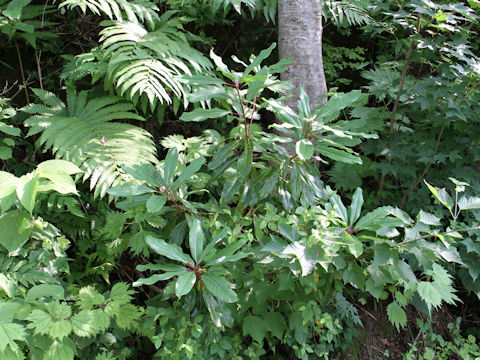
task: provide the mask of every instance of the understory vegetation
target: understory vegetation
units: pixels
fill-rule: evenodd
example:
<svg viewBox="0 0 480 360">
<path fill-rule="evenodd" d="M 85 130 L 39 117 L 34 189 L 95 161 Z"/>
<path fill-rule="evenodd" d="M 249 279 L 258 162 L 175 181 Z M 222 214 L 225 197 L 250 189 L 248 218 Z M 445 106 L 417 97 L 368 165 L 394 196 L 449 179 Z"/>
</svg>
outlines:
<svg viewBox="0 0 480 360">
<path fill-rule="evenodd" d="M 324 64 L 329 90 L 327 103 L 313 109 L 306 91 L 280 79 L 292 59 L 278 59 L 276 0 L 70 0 L 61 1 L 0 0 L 0 360 L 138 359 L 480 359 L 480 179 L 480 77 L 479 2 L 475 0 L 324 1 Z M 284 101 L 294 90 L 299 96 L 298 106 L 290 109 Z M 405 339 L 401 344 L 388 343 L 388 337 Z M 386 336 L 383 346 L 373 342 Z"/>
</svg>

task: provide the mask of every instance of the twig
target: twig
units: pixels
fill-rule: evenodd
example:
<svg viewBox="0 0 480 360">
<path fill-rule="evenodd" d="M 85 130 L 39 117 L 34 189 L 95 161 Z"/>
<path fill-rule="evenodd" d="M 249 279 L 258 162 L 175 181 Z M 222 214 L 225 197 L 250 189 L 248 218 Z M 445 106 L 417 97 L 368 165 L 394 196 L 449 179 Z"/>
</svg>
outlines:
<svg viewBox="0 0 480 360">
<path fill-rule="evenodd" d="M 40 89 L 43 90 L 43 84 L 42 77 L 42 73 L 40 64 L 41 52 L 38 55 L 36 48 L 34 52 L 35 54 L 36 62 L 39 79 L 39 81 Z"/>
<path fill-rule="evenodd" d="M 26 82 L 25 77 L 22 60 L 18 44 L 16 40 L 14 40 L 15 45 L 19 62 L 21 75 L 23 83 L 26 96 L 27 103 L 30 103 L 27 86 Z"/>
</svg>

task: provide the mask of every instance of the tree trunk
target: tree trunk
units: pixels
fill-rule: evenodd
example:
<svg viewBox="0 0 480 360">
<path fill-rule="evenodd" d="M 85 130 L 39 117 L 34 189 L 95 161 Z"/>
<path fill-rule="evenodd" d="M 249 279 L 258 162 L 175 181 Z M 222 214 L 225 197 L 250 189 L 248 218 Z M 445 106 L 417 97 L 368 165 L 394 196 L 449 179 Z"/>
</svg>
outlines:
<svg viewBox="0 0 480 360">
<path fill-rule="evenodd" d="M 280 58 L 285 58 L 294 57 L 295 61 L 288 66 L 288 70 L 282 74 L 282 80 L 288 80 L 292 79 L 295 86 L 294 96 L 287 99 L 287 104 L 295 110 L 298 97 L 298 88 L 301 85 L 309 96 L 312 109 L 321 104 L 325 103 L 327 100 L 324 96 L 327 92 L 327 88 L 324 73 L 322 55 L 322 11 L 321 0 L 278 0 L 279 45 Z"/>
</svg>

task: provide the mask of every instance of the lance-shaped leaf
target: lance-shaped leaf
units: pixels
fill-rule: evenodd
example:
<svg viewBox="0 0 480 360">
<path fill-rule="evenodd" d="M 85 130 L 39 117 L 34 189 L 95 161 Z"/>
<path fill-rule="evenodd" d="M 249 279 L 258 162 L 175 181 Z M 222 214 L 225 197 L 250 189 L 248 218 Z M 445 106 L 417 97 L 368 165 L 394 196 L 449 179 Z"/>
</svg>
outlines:
<svg viewBox="0 0 480 360">
<path fill-rule="evenodd" d="M 175 293 L 177 297 L 180 297 L 189 293 L 195 284 L 196 280 L 196 275 L 194 272 L 190 271 L 191 272 L 186 272 L 178 277 L 175 287 Z"/>
<path fill-rule="evenodd" d="M 231 113 L 230 111 L 217 108 L 209 109 L 205 109 L 199 108 L 189 112 L 185 112 L 181 115 L 180 120 L 187 122 L 199 122 L 204 121 L 208 119 L 215 119 L 224 117 Z"/>
<path fill-rule="evenodd" d="M 173 180 L 174 175 L 178 160 L 178 150 L 175 148 L 173 148 L 169 150 L 165 159 L 164 168 L 164 176 L 165 182 L 168 186 Z"/>
<path fill-rule="evenodd" d="M 202 281 L 205 285 L 206 289 L 216 297 L 221 300 L 228 303 L 237 302 L 237 297 L 236 293 L 232 290 L 231 285 L 227 280 L 222 277 L 217 276 L 213 275 L 205 274 L 202 277 Z"/>
<path fill-rule="evenodd" d="M 193 264 L 194 262 L 191 257 L 184 253 L 179 246 L 166 243 L 164 240 L 155 238 L 150 235 L 146 237 L 147 244 L 158 254 L 166 257 L 172 260 L 180 261 L 185 264 Z"/>
<path fill-rule="evenodd" d="M 173 185 L 174 187 L 179 185 L 183 183 L 187 180 L 189 179 L 201 168 L 205 161 L 205 157 L 200 157 L 191 162 L 182 172 L 174 183 Z"/>
<path fill-rule="evenodd" d="M 310 140 L 306 139 L 300 139 L 296 144 L 296 152 L 299 158 L 304 161 L 308 160 L 313 156 L 314 150 L 314 146 Z"/>
<path fill-rule="evenodd" d="M 186 217 L 189 225 L 189 241 L 190 251 L 194 260 L 197 262 L 203 250 L 204 238 L 204 234 L 202 229 L 202 225 L 201 221 L 197 218 L 191 217 Z"/>
<path fill-rule="evenodd" d="M 349 215 L 349 221 L 348 225 L 352 227 L 355 222 L 360 216 L 362 207 L 364 202 L 362 190 L 361 188 L 357 188 L 353 196 L 352 201 L 350 208 Z"/>
</svg>

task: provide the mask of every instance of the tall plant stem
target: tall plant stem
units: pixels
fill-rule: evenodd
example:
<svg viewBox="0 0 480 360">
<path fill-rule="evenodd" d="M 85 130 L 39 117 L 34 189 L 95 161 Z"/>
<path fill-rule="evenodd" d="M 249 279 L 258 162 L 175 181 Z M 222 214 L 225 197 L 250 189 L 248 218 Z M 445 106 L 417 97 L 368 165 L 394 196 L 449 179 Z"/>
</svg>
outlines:
<svg viewBox="0 0 480 360">
<path fill-rule="evenodd" d="M 408 70 L 410 62 L 411 56 L 412 55 L 415 42 L 414 39 L 412 39 L 409 46 L 402 71 L 399 87 L 395 100 L 394 105 L 391 116 L 390 121 L 389 136 L 393 133 L 395 129 L 396 118 L 396 114 L 398 110 L 401 93 L 402 92 L 405 80 Z M 379 201 L 381 192 L 383 189 L 385 181 L 385 176 L 386 175 L 382 174 L 379 184 L 378 199 Z M 420 32 L 420 28 L 422 16 L 421 14 L 417 14 L 416 31 L 418 33 Z"/>
<path fill-rule="evenodd" d="M 401 201 L 400 208 L 403 208 L 403 206 L 408 196 L 418 185 L 421 182 L 431 166 L 433 164 L 434 158 L 438 150 L 440 142 L 442 138 L 443 134 L 446 124 L 447 118 L 445 117 L 437 139 L 434 151 L 431 156 L 431 158 L 424 170 L 417 180 L 408 190 L 403 196 Z"/>
<path fill-rule="evenodd" d="M 27 103 L 30 103 L 29 98 L 27 86 L 24 72 L 22 59 L 21 56 L 18 44 L 16 40 L 14 40 L 15 45 L 19 62 L 20 69 L 22 80 L 24 87 Z"/>
<path fill-rule="evenodd" d="M 35 51 L 35 55 L 37 68 L 39 79 L 39 81 L 40 89 L 43 90 L 42 71 L 41 70 L 40 61 L 41 53 L 40 51 L 40 55 L 38 54 L 36 48 Z"/>
</svg>

